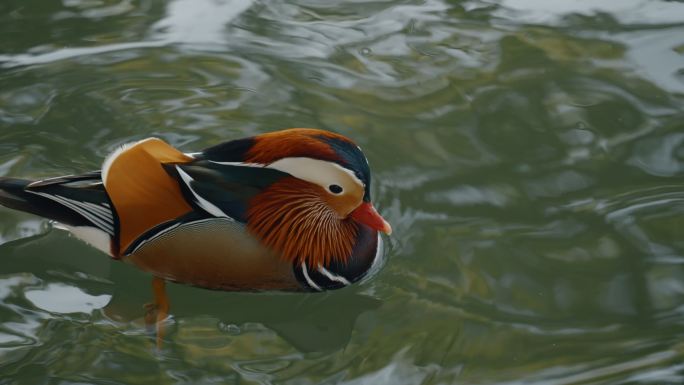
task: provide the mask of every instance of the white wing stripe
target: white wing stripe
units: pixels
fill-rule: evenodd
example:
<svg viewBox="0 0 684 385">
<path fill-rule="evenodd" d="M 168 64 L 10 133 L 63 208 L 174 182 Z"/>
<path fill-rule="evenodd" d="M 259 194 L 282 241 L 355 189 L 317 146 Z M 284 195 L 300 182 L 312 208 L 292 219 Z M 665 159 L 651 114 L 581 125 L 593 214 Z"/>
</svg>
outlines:
<svg viewBox="0 0 684 385">
<path fill-rule="evenodd" d="M 60 198 L 82 209 L 91 209 L 88 212 L 110 226 L 111 227 L 113 222 L 112 217 L 110 212 L 105 211 L 105 209 L 95 204 L 88 202 L 82 202 L 74 200 L 61 196 L 54 195 L 56 198 Z"/>
<path fill-rule="evenodd" d="M 202 219 L 189 222 L 180 222 L 163 229 L 156 233 L 152 235 L 148 238 L 142 241 L 129 253 L 126 255 L 132 255 L 142 247 L 149 242 L 154 240 L 175 229 L 181 226 L 190 226 L 209 221 L 216 220 L 212 218 L 205 218 L 207 219 Z"/>
<path fill-rule="evenodd" d="M 319 265 L 318 270 L 321 274 L 325 275 L 329 280 L 339 282 L 346 286 L 350 285 L 350 282 L 345 278 L 341 276 L 333 274 L 322 266 Z"/>
<path fill-rule="evenodd" d="M 302 269 L 302 273 L 307 282 L 310 287 L 318 291 L 322 291 L 322 290 L 310 277 L 307 270 L 306 263 L 302 263 L 301 265 Z"/>
<path fill-rule="evenodd" d="M 50 197 L 54 200 L 77 212 L 78 213 L 83 216 L 97 226 L 108 232 L 109 234 L 113 234 L 113 232 L 111 223 L 108 223 L 94 213 L 85 210 L 73 201 L 69 200 L 66 198 L 59 196 L 44 194 L 45 196 Z"/>
<path fill-rule="evenodd" d="M 178 166 L 175 167 L 177 171 L 182 180 L 196 199 L 196 203 L 203 209 L 210 214 L 216 217 L 224 217 L 232 220 L 234 219 L 226 214 L 219 208 L 212 203 L 208 201 L 202 197 L 194 191 L 190 184 L 193 180 L 192 177 L 185 172 Z"/>
<path fill-rule="evenodd" d="M 111 217 L 105 219 L 101 218 L 94 213 L 86 210 L 89 206 L 82 207 L 81 205 L 88 202 L 80 202 L 59 196 L 40 192 L 30 191 L 31 193 L 45 197 L 63 205 L 73 210 L 87 219 L 97 226 L 108 232 L 109 234 L 113 234 L 113 227 L 111 221 L 112 221 Z"/>
<path fill-rule="evenodd" d="M 112 222 L 112 219 L 111 212 L 99 205 L 93 203 L 87 202 L 80 202 L 68 199 L 69 198 L 63 198 L 78 204 L 79 203 L 84 206 L 91 208 L 94 214 L 98 214 L 99 217 L 110 223 Z"/>
<path fill-rule="evenodd" d="M 174 229 L 181 225 L 181 223 L 176 224 L 162 230 L 148 238 L 142 241 L 129 253 L 127 254 L 129 255 L 133 254 L 148 242 L 153 240 Z"/>
<path fill-rule="evenodd" d="M 32 193 L 46 197 L 58 202 L 66 205 L 66 202 L 70 202 L 72 206 L 67 207 L 74 209 L 73 205 L 74 206 L 83 209 L 89 208 L 93 210 L 92 214 L 96 216 L 108 224 L 111 225 L 113 221 L 111 212 L 102 207 L 92 203 L 88 202 L 82 202 L 56 195 L 31 191 Z"/>
<path fill-rule="evenodd" d="M 265 166 L 264 164 L 254 163 L 234 162 L 225 162 L 215 161 L 209 160 L 209 162 L 214 164 L 232 166 L 245 167 L 249 167 L 264 168 Z"/>
</svg>

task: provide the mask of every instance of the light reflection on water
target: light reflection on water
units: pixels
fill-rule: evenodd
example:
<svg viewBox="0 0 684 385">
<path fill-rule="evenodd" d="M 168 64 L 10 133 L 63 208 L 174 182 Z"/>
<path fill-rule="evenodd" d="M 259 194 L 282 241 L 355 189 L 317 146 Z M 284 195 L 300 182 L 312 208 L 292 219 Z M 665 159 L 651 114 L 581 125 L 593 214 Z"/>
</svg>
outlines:
<svg viewBox="0 0 684 385">
<path fill-rule="evenodd" d="M 355 138 L 369 157 L 374 174 L 373 197 L 396 231 L 388 243 L 389 262 L 375 280 L 350 290 L 316 296 L 218 293 L 171 284 L 172 309 L 171 334 L 163 352 L 155 353 L 142 321 L 142 305 L 150 300 L 148 276 L 110 260 L 33 217 L 2 210 L 0 232 L 0 377 L 11 383 L 70 382 L 109 383 L 289 383 L 395 384 L 490 383 L 495 384 L 682 383 L 684 264 L 682 168 L 684 4 L 673 1 L 535 1 L 531 0 L 290 2 L 222 1 L 74 1 L 46 5 L 39 1 L 8 2 L 0 7 L 0 33 L 13 38 L 0 40 L 0 175 L 39 177 L 97 169 L 103 156 L 121 144 L 155 134 L 190 152 L 222 140 L 290 126 L 329 128 Z"/>
</svg>

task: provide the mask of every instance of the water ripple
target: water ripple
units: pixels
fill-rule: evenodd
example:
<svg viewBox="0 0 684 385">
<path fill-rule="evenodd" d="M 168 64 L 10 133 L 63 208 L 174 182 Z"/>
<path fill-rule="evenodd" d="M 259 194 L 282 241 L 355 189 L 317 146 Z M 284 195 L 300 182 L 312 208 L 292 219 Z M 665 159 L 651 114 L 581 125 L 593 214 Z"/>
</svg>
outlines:
<svg viewBox="0 0 684 385">
<path fill-rule="evenodd" d="M 321 127 L 351 136 L 362 146 L 373 168 L 373 200 L 396 230 L 388 241 L 390 261 L 375 279 L 354 289 L 318 296 L 217 293 L 169 284 L 173 304 L 165 350 L 155 353 L 140 306 L 150 300 L 148 277 L 126 265 L 114 263 L 40 220 L 3 209 L 0 224 L 0 370 L 9 381 L 93 383 L 502 383 L 680 383 L 684 304 L 684 242 L 681 236 L 684 201 L 681 185 L 684 106 L 682 68 L 682 6 L 679 2 L 632 0 L 617 2 L 508 0 L 348 1 L 343 2 L 223 0 L 176 1 L 72 0 L 46 5 L 33 1 L 0 5 L 0 32 L 13 37 L 0 42 L 0 175 L 37 177 L 97 169 L 105 155 L 121 144 L 155 135 L 191 152 L 220 141 L 290 126 Z"/>
</svg>

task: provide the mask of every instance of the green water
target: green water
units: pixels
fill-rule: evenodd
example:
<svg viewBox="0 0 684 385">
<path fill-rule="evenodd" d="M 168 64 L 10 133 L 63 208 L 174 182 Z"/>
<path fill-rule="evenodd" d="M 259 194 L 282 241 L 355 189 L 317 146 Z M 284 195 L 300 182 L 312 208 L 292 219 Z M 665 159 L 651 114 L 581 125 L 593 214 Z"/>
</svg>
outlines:
<svg viewBox="0 0 684 385">
<path fill-rule="evenodd" d="M 97 169 L 105 155 L 121 144 L 154 135 L 190 152 L 218 142 L 286 127 L 319 127 L 349 135 L 363 147 L 373 169 L 375 203 L 395 229 L 386 251 L 390 261 L 373 281 L 357 287 L 319 295 L 237 294 L 170 285 L 172 319 L 163 352 L 156 352 L 142 321 L 143 304 L 151 300 L 150 277 L 128 265 L 114 262 L 36 217 L 0 208 L 0 384 L 684 384 L 684 2 L 660 0 L 277 1 L 257 0 L 4 0 L 0 5 L 0 175 L 42 177 Z"/>
</svg>

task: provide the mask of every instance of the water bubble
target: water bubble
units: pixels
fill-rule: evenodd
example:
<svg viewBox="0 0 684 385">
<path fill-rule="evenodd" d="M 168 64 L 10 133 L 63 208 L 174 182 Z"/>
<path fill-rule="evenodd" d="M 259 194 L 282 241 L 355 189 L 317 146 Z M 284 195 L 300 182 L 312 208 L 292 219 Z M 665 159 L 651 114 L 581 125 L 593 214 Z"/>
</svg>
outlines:
<svg viewBox="0 0 684 385">
<path fill-rule="evenodd" d="M 241 334 L 241 330 L 239 326 L 238 325 L 221 321 L 220 323 L 219 321 L 218 327 L 220 331 L 231 335 L 237 335 Z"/>
</svg>

